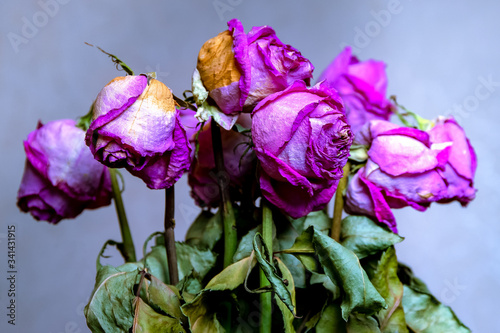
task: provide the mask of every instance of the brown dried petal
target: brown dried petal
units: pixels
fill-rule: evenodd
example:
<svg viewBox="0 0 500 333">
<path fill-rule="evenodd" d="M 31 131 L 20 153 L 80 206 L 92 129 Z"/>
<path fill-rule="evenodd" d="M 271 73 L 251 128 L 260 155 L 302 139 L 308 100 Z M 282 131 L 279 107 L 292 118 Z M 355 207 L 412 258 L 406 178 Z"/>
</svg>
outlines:
<svg viewBox="0 0 500 333">
<path fill-rule="evenodd" d="M 226 30 L 215 37 L 207 41 L 202 47 L 199 53 L 197 66 L 204 85 L 208 91 L 229 85 L 234 82 L 238 82 L 241 75 L 237 67 L 237 63 L 232 49 L 233 45 L 233 38 L 230 32 Z"/>
</svg>

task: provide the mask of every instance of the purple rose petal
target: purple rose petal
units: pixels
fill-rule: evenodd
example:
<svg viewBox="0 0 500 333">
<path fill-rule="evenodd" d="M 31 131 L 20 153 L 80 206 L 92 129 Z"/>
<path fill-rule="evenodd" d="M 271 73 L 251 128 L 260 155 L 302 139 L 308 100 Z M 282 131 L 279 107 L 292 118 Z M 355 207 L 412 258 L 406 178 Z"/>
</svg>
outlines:
<svg viewBox="0 0 500 333">
<path fill-rule="evenodd" d="M 352 139 L 352 133 L 346 121 L 341 100 L 336 92 L 321 84 L 308 89 L 303 81 L 297 81 L 288 88 L 267 97 L 258 104 L 252 114 L 252 136 L 256 154 L 260 162 L 261 170 L 260 182 L 263 195 L 270 201 L 289 215 L 295 218 L 307 215 L 311 211 L 322 209 L 332 197 L 343 174 L 342 168 L 346 164 Z"/>
<path fill-rule="evenodd" d="M 368 122 L 357 135 L 356 142 L 367 146 L 369 158 L 365 166 L 360 169 L 350 182 L 347 190 L 345 208 L 348 213 L 366 215 L 386 224 L 396 233 L 396 223 L 390 210 L 409 206 L 420 211 L 426 210 L 432 202 L 446 203 L 457 200 L 464 206 L 474 199 L 476 191 L 473 186 L 473 178 L 476 166 L 476 156 L 462 128 L 452 119 L 439 118 L 436 122 L 436 126 L 426 132 L 411 128 L 402 127 L 380 120 Z"/>
<path fill-rule="evenodd" d="M 37 129 L 29 134 L 24 144 L 27 157 L 25 169 L 18 195 L 18 205 L 22 211 L 31 213 L 35 219 L 56 223 L 65 218 L 73 218 L 80 214 L 85 208 L 96 208 L 111 204 L 111 186 L 108 170 L 94 159 L 84 142 L 85 132 L 75 126 L 75 120 L 59 120 L 50 122 L 45 125 L 39 125 Z"/>
<path fill-rule="evenodd" d="M 173 98 L 169 88 L 159 81 L 140 75 L 116 78 L 103 88 L 99 94 L 94 104 L 94 120 L 91 124 L 86 136 L 86 142 L 97 160 L 110 167 L 123 167 L 146 183 L 149 188 L 158 189 L 172 186 L 189 167 L 191 156 L 191 149 L 185 132 L 178 118 L 179 111 L 175 109 Z"/>
</svg>

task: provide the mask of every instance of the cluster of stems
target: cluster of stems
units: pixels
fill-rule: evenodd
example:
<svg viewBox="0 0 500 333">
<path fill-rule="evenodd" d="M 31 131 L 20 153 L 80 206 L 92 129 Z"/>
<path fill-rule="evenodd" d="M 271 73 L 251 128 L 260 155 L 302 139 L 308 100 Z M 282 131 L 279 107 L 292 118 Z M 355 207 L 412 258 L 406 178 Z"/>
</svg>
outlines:
<svg viewBox="0 0 500 333">
<path fill-rule="evenodd" d="M 211 131 L 215 165 L 218 177 L 217 181 L 221 198 L 219 207 L 224 231 L 224 256 L 223 263 L 225 268 L 231 264 L 237 247 L 237 237 L 236 222 L 233 208 L 229 193 L 229 185 L 224 176 L 226 172 L 225 168 L 220 128 L 216 122 L 212 120 Z M 179 281 L 174 231 L 175 225 L 175 192 L 173 186 L 165 190 L 165 226 L 164 236 L 170 283 L 175 286 Z M 120 250 L 126 262 L 136 261 L 136 257 L 134 245 L 130 231 L 117 179 L 116 170 L 110 169 L 113 193 L 122 239 Z M 350 166 L 348 162 L 344 168 L 344 174 L 338 185 L 335 198 L 331 232 L 331 236 L 334 240 L 339 241 L 341 228 L 342 213 L 344 204 L 343 193 L 346 187 Z M 265 246 L 272 252 L 273 244 L 272 233 L 273 221 L 271 204 L 263 197 L 261 201 L 262 213 L 262 233 Z M 272 292 L 265 292 L 260 295 L 261 309 L 261 318 L 260 333 L 270 333 L 272 325 Z M 271 284 L 261 269 L 260 274 L 260 288 L 268 288 Z"/>
</svg>

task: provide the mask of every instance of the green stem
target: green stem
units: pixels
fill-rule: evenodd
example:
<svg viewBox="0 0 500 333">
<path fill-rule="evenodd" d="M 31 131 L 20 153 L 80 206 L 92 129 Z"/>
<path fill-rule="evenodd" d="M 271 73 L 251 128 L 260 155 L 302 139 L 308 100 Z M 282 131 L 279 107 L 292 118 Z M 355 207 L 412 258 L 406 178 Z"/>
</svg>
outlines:
<svg viewBox="0 0 500 333">
<path fill-rule="evenodd" d="M 175 222 L 174 216 L 175 212 L 175 194 L 174 185 L 169 188 L 165 189 L 166 193 L 165 202 L 165 229 L 164 236 L 167 259 L 169 272 L 169 281 L 171 285 L 175 285 L 179 282 L 179 278 L 177 260 L 176 250 L 175 245 L 175 232 L 174 234 Z"/>
<path fill-rule="evenodd" d="M 118 218 L 122 239 L 122 243 L 120 249 L 123 256 L 126 262 L 135 262 L 136 260 L 135 247 L 132 238 L 122 199 L 120 190 L 117 179 L 116 170 L 112 168 L 109 168 L 110 175 L 115 206 Z"/>
<path fill-rule="evenodd" d="M 265 246 L 270 250 L 271 256 L 273 252 L 272 229 L 273 224 L 272 212 L 268 202 L 265 198 L 262 198 L 262 233 Z M 271 333 L 272 317 L 272 292 L 267 292 L 260 295 L 261 307 L 261 318 L 260 333 Z M 270 285 L 269 281 L 262 270 L 260 272 L 260 288 L 265 287 Z M 273 258 L 270 258 L 272 263 Z"/>
<path fill-rule="evenodd" d="M 211 130 L 214 158 L 217 174 L 217 180 L 219 187 L 221 200 L 220 205 L 221 216 L 224 228 L 224 268 L 232 264 L 233 257 L 237 247 L 237 237 L 235 217 L 229 194 L 229 177 L 225 169 L 223 154 L 222 142 L 220 129 L 217 123 L 212 118 L 211 126 Z"/>
<path fill-rule="evenodd" d="M 350 172 L 350 164 L 351 163 L 347 162 L 343 169 L 343 176 L 339 183 L 337 187 L 334 204 L 334 208 L 332 224 L 331 233 L 330 235 L 337 243 L 340 239 L 342 214 L 344 206 L 344 199 L 343 195 L 347 185 L 349 172 Z"/>
</svg>

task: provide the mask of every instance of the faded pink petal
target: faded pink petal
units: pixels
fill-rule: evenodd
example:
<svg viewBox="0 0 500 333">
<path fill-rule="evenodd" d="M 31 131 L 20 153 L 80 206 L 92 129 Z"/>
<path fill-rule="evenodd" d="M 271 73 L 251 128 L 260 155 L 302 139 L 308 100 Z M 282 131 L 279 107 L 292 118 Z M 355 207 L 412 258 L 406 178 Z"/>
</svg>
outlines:
<svg viewBox="0 0 500 333">
<path fill-rule="evenodd" d="M 330 87 L 335 88 L 343 99 L 345 104 L 347 120 L 356 136 L 364 124 L 372 120 L 389 120 L 392 113 L 392 103 L 386 98 L 387 82 L 387 77 L 385 71 L 385 63 L 373 60 L 360 61 L 353 55 L 350 47 L 346 47 L 332 62 L 320 76 L 319 81 L 324 80 Z"/>
<path fill-rule="evenodd" d="M 36 219 L 56 223 L 65 218 L 73 218 L 80 214 L 85 208 L 96 208 L 111 204 L 111 186 L 108 170 L 94 159 L 84 142 L 85 132 L 77 127 L 74 120 L 56 120 L 43 125 L 39 124 L 38 129 L 30 133 L 24 144 L 27 157 L 25 169 L 18 194 L 18 205 L 22 211 L 31 213 Z"/>
<path fill-rule="evenodd" d="M 287 214 L 295 218 L 307 215 L 310 211 L 322 209 L 331 198 L 343 173 L 342 168 L 347 161 L 352 140 L 352 134 L 344 116 L 342 102 L 336 92 L 321 84 L 308 89 L 303 81 L 297 81 L 286 89 L 269 96 L 259 103 L 252 114 L 252 139 L 255 146 L 255 152 L 260 162 L 261 170 L 260 181 L 263 195 Z"/>
</svg>

